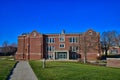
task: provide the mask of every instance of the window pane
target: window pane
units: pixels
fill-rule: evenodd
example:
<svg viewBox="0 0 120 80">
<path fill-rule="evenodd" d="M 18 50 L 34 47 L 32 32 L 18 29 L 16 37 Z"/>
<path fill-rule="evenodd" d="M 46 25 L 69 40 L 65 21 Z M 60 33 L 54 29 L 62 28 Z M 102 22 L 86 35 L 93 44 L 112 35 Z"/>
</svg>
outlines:
<svg viewBox="0 0 120 80">
<path fill-rule="evenodd" d="M 70 42 L 73 42 L 73 37 L 71 37 L 70 40 Z"/>
<path fill-rule="evenodd" d="M 55 47 L 54 49 L 54 46 L 48 46 L 47 49 L 47 51 L 54 51 Z"/>
<path fill-rule="evenodd" d="M 78 42 L 78 38 L 76 36 L 76 42 Z"/>
<path fill-rule="evenodd" d="M 62 35 L 59 40 L 60 42 L 64 42 L 65 40 L 65 39 Z"/>
<path fill-rule="evenodd" d="M 76 37 L 71 37 L 70 39 L 69 37 L 69 42 L 74 43 L 74 42 L 78 42 L 78 38 Z"/>
<path fill-rule="evenodd" d="M 66 46 L 64 44 L 60 44 L 60 48 L 64 48 Z"/>
<path fill-rule="evenodd" d="M 54 38 L 51 38 L 51 42 L 54 43 Z"/>
<path fill-rule="evenodd" d="M 78 46 L 70 46 L 70 50 L 74 52 L 76 52 L 78 50 Z"/>
<path fill-rule="evenodd" d="M 47 37 L 46 40 L 47 43 L 54 43 L 54 38 L 50 37 Z"/>
<path fill-rule="evenodd" d="M 75 42 L 75 38 L 73 36 L 73 42 Z"/>
</svg>

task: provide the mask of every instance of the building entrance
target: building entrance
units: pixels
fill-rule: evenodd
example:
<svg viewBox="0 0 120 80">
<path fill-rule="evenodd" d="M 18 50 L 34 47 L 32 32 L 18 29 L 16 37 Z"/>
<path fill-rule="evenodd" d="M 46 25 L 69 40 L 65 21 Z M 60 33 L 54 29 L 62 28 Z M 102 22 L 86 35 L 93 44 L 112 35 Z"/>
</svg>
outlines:
<svg viewBox="0 0 120 80">
<path fill-rule="evenodd" d="M 67 59 L 67 52 L 57 52 L 55 58 L 58 59 Z"/>
<path fill-rule="evenodd" d="M 54 54 L 54 59 L 57 60 L 61 60 L 68 59 L 69 61 L 69 51 L 55 51 Z"/>
</svg>

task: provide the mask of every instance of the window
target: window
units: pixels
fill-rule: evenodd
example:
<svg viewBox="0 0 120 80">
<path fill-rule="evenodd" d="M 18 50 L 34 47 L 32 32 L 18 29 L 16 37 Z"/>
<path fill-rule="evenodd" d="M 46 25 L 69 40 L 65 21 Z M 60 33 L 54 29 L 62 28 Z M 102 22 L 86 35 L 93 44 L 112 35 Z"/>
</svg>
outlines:
<svg viewBox="0 0 120 80">
<path fill-rule="evenodd" d="M 74 42 L 78 42 L 78 38 L 76 37 L 71 37 L 69 40 L 69 42 L 74 43 Z"/>
<path fill-rule="evenodd" d="M 67 52 L 58 52 L 58 59 L 67 59 Z"/>
<path fill-rule="evenodd" d="M 110 50 L 110 53 L 113 54 L 118 54 L 118 50 L 116 49 L 114 50 Z"/>
<path fill-rule="evenodd" d="M 76 52 L 78 50 L 78 46 L 70 46 L 70 50 L 73 52 Z"/>
<path fill-rule="evenodd" d="M 59 40 L 60 42 L 64 42 L 65 41 L 65 37 L 64 36 L 60 36 Z"/>
<path fill-rule="evenodd" d="M 61 48 L 65 48 L 65 44 L 60 44 L 59 47 Z"/>
<path fill-rule="evenodd" d="M 71 38 L 70 37 L 69 42 L 73 42 L 73 39 Z"/>
<path fill-rule="evenodd" d="M 56 40 L 52 37 L 48 37 L 47 39 L 46 37 L 46 42 L 49 43 L 54 43 L 55 41 Z"/>
<path fill-rule="evenodd" d="M 53 54 L 48 54 L 48 59 L 53 59 Z"/>
<path fill-rule="evenodd" d="M 54 49 L 54 46 L 48 46 L 47 49 L 47 51 L 54 51 L 55 47 Z"/>
</svg>

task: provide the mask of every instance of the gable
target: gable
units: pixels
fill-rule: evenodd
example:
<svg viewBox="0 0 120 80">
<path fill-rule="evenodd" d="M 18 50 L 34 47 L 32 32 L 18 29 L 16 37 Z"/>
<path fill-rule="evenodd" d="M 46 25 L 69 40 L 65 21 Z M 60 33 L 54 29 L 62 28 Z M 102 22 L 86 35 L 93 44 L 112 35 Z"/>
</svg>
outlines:
<svg viewBox="0 0 120 80">
<path fill-rule="evenodd" d="M 42 35 L 35 30 L 33 31 L 28 35 L 31 37 L 38 37 Z"/>
</svg>

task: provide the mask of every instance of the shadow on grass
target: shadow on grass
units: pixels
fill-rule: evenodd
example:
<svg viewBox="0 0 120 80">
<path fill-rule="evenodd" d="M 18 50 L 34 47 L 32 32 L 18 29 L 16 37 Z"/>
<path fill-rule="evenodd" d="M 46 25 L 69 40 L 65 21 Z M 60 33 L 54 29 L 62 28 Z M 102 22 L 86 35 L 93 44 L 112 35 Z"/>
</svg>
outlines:
<svg viewBox="0 0 120 80">
<path fill-rule="evenodd" d="M 6 79 L 6 80 L 10 80 L 10 78 L 13 73 L 14 69 L 15 69 L 17 64 L 18 64 L 19 61 L 17 61 L 14 66 L 11 70 L 7 78 Z"/>
</svg>

